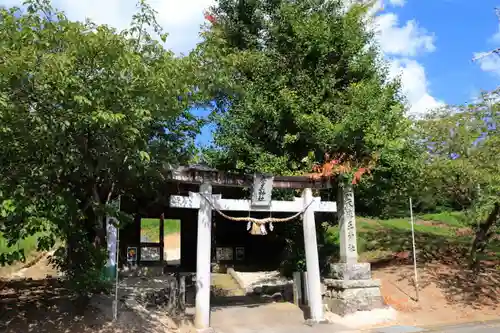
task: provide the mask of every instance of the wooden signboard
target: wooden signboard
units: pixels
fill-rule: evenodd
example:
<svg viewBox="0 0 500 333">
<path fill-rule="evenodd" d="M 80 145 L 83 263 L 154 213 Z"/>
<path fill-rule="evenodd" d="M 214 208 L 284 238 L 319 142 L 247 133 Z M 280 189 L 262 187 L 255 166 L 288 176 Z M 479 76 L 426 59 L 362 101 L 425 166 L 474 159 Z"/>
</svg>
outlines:
<svg viewBox="0 0 500 333">
<path fill-rule="evenodd" d="M 255 174 L 254 177 L 253 189 L 253 193 L 251 203 L 252 206 L 257 207 L 268 207 L 271 205 L 273 184 L 274 178 L 272 175 L 265 175 Z"/>
</svg>

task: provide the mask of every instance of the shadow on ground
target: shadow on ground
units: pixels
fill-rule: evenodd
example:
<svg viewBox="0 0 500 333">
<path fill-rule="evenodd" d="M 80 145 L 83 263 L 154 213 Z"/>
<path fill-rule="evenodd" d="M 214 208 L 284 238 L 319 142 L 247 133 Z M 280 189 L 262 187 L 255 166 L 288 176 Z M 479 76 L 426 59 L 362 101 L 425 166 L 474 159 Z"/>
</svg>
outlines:
<svg viewBox="0 0 500 333">
<path fill-rule="evenodd" d="M 111 310 L 111 302 L 109 308 L 109 313 L 105 313 L 101 310 L 89 304 L 89 299 L 77 298 L 64 288 L 62 282 L 56 279 L 47 278 L 40 280 L 28 280 L 0 281 L 0 332 L 11 333 L 28 333 L 32 332 L 43 333 L 63 332 L 80 333 L 112 333 L 131 332 L 156 333 L 168 331 L 165 323 L 139 314 L 127 312 L 120 308 L 119 313 L 119 319 L 117 323 L 112 323 Z"/>
<path fill-rule="evenodd" d="M 492 308 L 499 308 L 500 298 L 500 271 L 493 268 L 484 268 L 482 272 L 478 274 L 458 266 L 457 269 L 448 271 L 436 272 L 434 276 L 434 281 L 443 291 L 446 297 L 450 302 L 462 304 L 466 306 L 470 306 L 477 309 L 480 309 L 486 306 Z"/>
<path fill-rule="evenodd" d="M 216 285 L 211 285 L 211 326 L 215 329 L 225 333 L 256 332 L 264 332 L 272 330 L 274 332 L 290 332 L 294 329 L 303 332 L 304 326 L 304 312 L 296 306 L 277 297 L 262 297 L 259 295 L 247 294 L 239 288 L 234 288 L 233 284 L 223 285 L 224 280 L 219 279 Z M 186 314 L 184 318 L 192 322 L 194 318 L 195 294 L 195 285 L 189 285 L 186 289 L 186 303 L 187 307 Z M 222 274 L 213 274 L 221 276 Z"/>
<path fill-rule="evenodd" d="M 258 295 L 251 294 L 243 295 L 235 295 L 225 294 L 224 291 L 216 290 L 218 291 L 213 290 L 211 298 L 211 311 L 217 311 L 225 307 L 238 306 L 244 306 L 250 308 L 252 308 L 267 304 L 278 302 L 286 302 L 280 297 L 262 297 Z"/>
<path fill-rule="evenodd" d="M 293 291 L 285 286 L 272 286 L 273 283 L 275 283 L 275 279 L 270 279 L 266 281 L 259 280 L 260 283 L 265 285 L 268 281 L 271 286 L 263 286 L 260 294 L 251 293 L 247 293 L 230 274 L 216 273 L 212 273 L 211 278 L 211 284 L 210 288 L 211 292 L 211 304 L 212 312 L 217 311 L 223 308 L 234 306 L 242 306 L 252 308 L 271 303 L 289 301 L 293 300 Z"/>
<path fill-rule="evenodd" d="M 421 263 L 435 262 L 436 261 L 447 264 L 452 264 L 463 263 L 466 259 L 470 243 L 470 237 L 464 237 L 434 234 L 434 233 L 419 232 L 414 234 L 418 258 L 416 259 Z M 412 238 L 411 231 L 399 229 L 391 229 L 390 231 L 386 230 L 371 230 L 363 233 L 363 238 L 366 244 L 366 251 L 380 250 L 389 251 L 396 253 L 407 251 L 412 251 Z M 394 264 L 392 262 L 387 264 Z"/>
<path fill-rule="evenodd" d="M 426 288 L 431 282 L 439 288 L 450 304 L 472 307 L 477 309 L 487 307 L 492 309 L 499 307 L 500 299 L 500 272 L 497 268 L 498 260 L 487 260 L 483 262 L 481 272 L 477 275 L 467 268 L 467 259 L 471 238 L 467 237 L 439 235 L 421 232 L 415 234 L 417 257 L 417 262 L 420 268 L 419 287 Z M 411 232 L 396 229 L 382 232 L 376 230 L 365 232 L 363 236 L 368 251 L 388 251 L 394 255 L 372 261 L 372 270 L 384 269 L 399 277 L 399 281 L 407 280 L 404 285 L 413 284 L 413 269 L 402 270 L 401 266 L 412 265 L 413 261 L 412 251 Z"/>
</svg>

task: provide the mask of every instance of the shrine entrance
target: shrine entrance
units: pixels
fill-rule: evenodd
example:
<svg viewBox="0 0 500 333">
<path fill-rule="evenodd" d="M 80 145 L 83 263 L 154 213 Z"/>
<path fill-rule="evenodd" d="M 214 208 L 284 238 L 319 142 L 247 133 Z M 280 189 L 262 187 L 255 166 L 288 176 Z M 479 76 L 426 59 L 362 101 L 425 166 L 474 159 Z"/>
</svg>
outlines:
<svg viewBox="0 0 500 333">
<path fill-rule="evenodd" d="M 316 233 L 315 212 L 336 212 L 336 202 L 322 202 L 320 197 L 313 197 L 312 188 L 325 186 L 303 178 L 298 181 L 292 178 L 279 180 L 271 176 L 257 175 L 245 180 L 240 179 L 220 180 L 220 174 L 209 174 L 205 173 L 191 173 L 191 175 L 173 175 L 173 179 L 182 182 L 194 182 L 199 183 L 199 193 L 191 192 L 187 195 L 171 195 L 170 200 L 170 207 L 176 209 L 197 210 L 196 267 L 195 327 L 199 329 L 208 329 L 210 325 L 211 268 L 213 248 L 213 219 L 214 213 L 236 225 L 234 227 L 259 237 L 266 237 L 267 233 L 274 232 L 275 225 L 288 222 L 298 218 L 302 218 L 307 270 L 307 285 L 306 292 L 309 305 L 311 322 L 323 322 L 324 318 Z M 238 186 L 246 186 L 252 188 L 253 194 L 251 200 L 231 199 L 224 198 L 219 194 L 213 194 L 213 185 Z M 271 197 L 273 187 L 288 188 L 303 188 L 302 196 L 290 201 L 274 201 Z M 233 258 L 221 258 L 219 252 L 219 259 L 235 259 L 237 254 L 241 257 L 241 250 L 248 251 L 245 246 L 227 246 L 233 254 Z M 252 216 L 256 212 L 264 213 L 268 217 L 260 218 Z M 278 213 L 287 217 L 276 217 Z M 274 253 L 268 253 L 263 255 L 272 256 Z M 231 242 L 227 237 L 224 241 Z M 247 216 L 240 215 L 247 212 Z"/>
<path fill-rule="evenodd" d="M 165 181 L 163 189 L 150 196 L 143 196 L 129 202 L 124 201 L 121 206 L 125 211 L 136 216 L 136 223 L 126 225 L 120 231 L 120 265 L 141 276 L 174 276 L 174 284 L 168 279 L 168 304 L 175 308 L 174 304 L 192 306 L 195 326 L 201 330 L 210 329 L 212 313 L 214 321 L 221 321 L 220 315 L 223 311 L 225 320 L 231 318 L 233 325 L 238 325 L 236 318 L 242 318 L 242 311 L 255 312 L 256 317 L 279 318 L 282 326 L 272 332 L 290 332 L 288 323 L 303 322 L 302 316 L 296 315 L 299 308 L 292 304 L 280 303 L 292 307 L 286 311 L 262 306 L 249 308 L 229 307 L 220 312 L 215 297 L 211 299 L 212 272 L 216 272 L 217 265 L 244 271 L 259 263 L 262 270 L 274 270 L 283 249 L 279 234 L 286 230 L 287 223 L 301 223 L 306 261 L 306 273 L 294 276 L 293 286 L 302 285 L 300 297 L 306 300 L 310 323 L 324 322 L 324 304 L 333 312 L 341 316 L 358 311 L 365 311 L 385 306 L 380 291 L 380 282 L 371 278 L 370 263 L 358 263 L 353 185 L 349 182 L 334 184 L 337 190 L 337 201 L 322 201 L 316 191 L 332 186 L 329 181 L 302 176 L 234 175 L 201 166 L 189 166 L 164 171 Z M 141 218 L 157 218 L 163 214 L 164 220 L 180 220 L 180 264 L 174 266 L 165 263 L 139 260 L 145 247 L 162 247 L 166 243 L 153 244 L 140 240 Z M 320 275 L 316 229 L 316 217 L 337 212 L 337 202 L 338 206 L 337 220 L 339 224 L 340 262 L 328 264 L 328 270 L 321 281 Z M 272 189 L 292 189 L 296 195 L 289 200 L 271 200 Z M 131 247 L 135 252 L 135 261 L 128 262 L 128 251 Z M 248 196 L 244 189 L 253 189 L 251 199 L 240 199 Z M 267 330 L 266 325 L 253 329 L 261 332 Z M 250 327 L 248 322 L 242 321 L 239 327 Z M 224 326 L 223 331 L 227 333 L 233 331 Z M 112 246 L 113 238 L 109 234 L 108 241 Z M 165 252 L 159 249 L 158 257 Z M 240 290 L 243 297 L 247 290 Z M 165 282 L 161 293 L 165 293 Z"/>
<path fill-rule="evenodd" d="M 285 223 L 277 223 L 273 224 L 273 231 L 267 231 L 267 235 L 252 235 L 247 229 L 246 223 L 231 221 L 216 213 L 213 215 L 213 228 L 215 253 L 214 262 L 217 268 L 224 272 L 227 267 L 232 268 L 237 271 L 245 272 L 266 271 L 275 271 L 279 269 L 284 253 L 286 245 L 286 241 L 283 236 L 285 233 Z M 269 217 L 269 213 L 263 212 L 252 212 L 250 217 L 261 219 Z M 248 212 L 236 212 L 230 212 L 232 216 L 241 217 L 248 217 Z M 281 213 L 273 213 L 273 217 L 285 218 L 289 215 Z M 298 217 L 288 223 L 296 223 L 300 221 Z"/>
</svg>

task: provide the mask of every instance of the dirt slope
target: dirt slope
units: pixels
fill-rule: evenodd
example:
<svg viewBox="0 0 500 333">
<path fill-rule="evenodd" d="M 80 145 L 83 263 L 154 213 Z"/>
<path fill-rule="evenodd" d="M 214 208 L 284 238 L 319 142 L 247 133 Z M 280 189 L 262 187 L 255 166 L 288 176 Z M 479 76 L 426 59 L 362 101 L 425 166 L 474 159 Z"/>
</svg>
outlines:
<svg viewBox="0 0 500 333">
<path fill-rule="evenodd" d="M 374 278 L 382 280 L 382 293 L 387 303 L 400 312 L 397 324 L 406 325 L 430 325 L 496 319 L 500 317 L 500 289 L 499 272 L 494 270 L 482 273 L 477 279 L 470 273 L 462 269 L 440 264 L 429 264 L 424 268 L 418 267 L 419 281 L 419 302 L 415 301 L 416 295 L 414 284 L 414 275 L 413 266 L 409 265 L 390 266 L 373 270 Z"/>
</svg>

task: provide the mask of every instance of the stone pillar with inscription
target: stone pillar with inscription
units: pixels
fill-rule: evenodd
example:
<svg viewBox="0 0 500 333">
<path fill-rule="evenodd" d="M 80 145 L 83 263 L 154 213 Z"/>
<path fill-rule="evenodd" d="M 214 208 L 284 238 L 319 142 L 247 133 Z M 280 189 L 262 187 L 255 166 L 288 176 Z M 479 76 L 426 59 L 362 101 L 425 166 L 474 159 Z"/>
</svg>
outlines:
<svg viewBox="0 0 500 333">
<path fill-rule="evenodd" d="M 359 263 L 358 260 L 354 197 L 353 185 L 347 182 L 339 184 L 337 201 L 340 238 L 340 263 L 330 264 L 330 269 L 329 276 L 324 279 L 325 291 L 324 303 L 328 306 L 329 310 L 340 315 L 344 315 L 358 311 L 365 311 L 383 307 L 384 305 L 380 290 L 380 280 L 372 280 L 370 263 Z"/>
<path fill-rule="evenodd" d="M 358 260 L 356 232 L 355 209 L 353 188 L 352 184 L 341 184 L 339 187 L 337 203 L 340 207 L 338 219 L 339 220 L 340 244 L 340 259 L 341 263 L 350 264 L 356 264 Z"/>
</svg>

